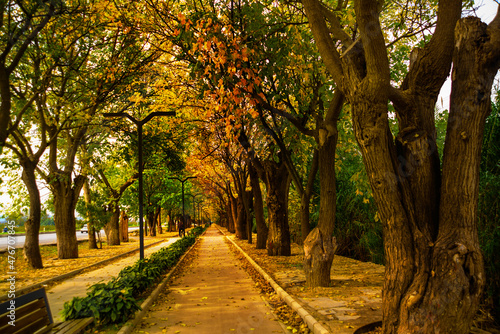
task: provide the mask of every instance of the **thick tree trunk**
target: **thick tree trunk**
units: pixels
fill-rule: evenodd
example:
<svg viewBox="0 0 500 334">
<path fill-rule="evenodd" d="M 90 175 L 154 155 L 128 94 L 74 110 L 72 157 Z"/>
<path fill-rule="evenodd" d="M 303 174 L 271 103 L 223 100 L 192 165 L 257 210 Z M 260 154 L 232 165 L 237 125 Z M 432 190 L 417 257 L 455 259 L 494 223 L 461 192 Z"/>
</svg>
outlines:
<svg viewBox="0 0 500 334">
<path fill-rule="evenodd" d="M 176 231 L 175 227 L 175 223 L 172 214 L 172 210 L 171 208 L 168 212 L 168 221 L 169 219 L 168 228 L 168 232 L 172 232 Z"/>
<path fill-rule="evenodd" d="M 112 214 L 110 218 L 110 221 L 106 224 L 105 229 L 107 240 L 108 245 L 120 245 L 120 228 L 119 224 L 120 216 L 120 208 L 118 204 L 119 203 L 113 203 L 111 208 L 112 210 Z"/>
<path fill-rule="evenodd" d="M 153 211 L 149 211 L 148 209 L 146 223 L 148 225 L 149 233 L 148 235 L 151 236 L 156 236 L 155 221 L 155 212 Z"/>
<path fill-rule="evenodd" d="M 248 239 L 247 230 L 247 223 L 246 212 L 244 202 L 243 194 L 238 194 L 237 201 L 237 210 L 236 231 L 236 237 L 239 239 L 243 240 L 247 240 Z"/>
<path fill-rule="evenodd" d="M 25 223 L 26 237 L 23 252 L 25 260 L 31 268 L 38 269 L 44 268 L 43 267 L 42 259 L 39 247 L 39 238 L 38 240 L 40 226 L 41 214 L 41 203 L 39 190 L 36 182 L 35 169 L 36 165 L 30 161 L 22 161 L 23 170 L 22 174 L 22 178 L 28 190 L 29 195 L 30 207 L 29 215 L 28 219 Z"/>
<path fill-rule="evenodd" d="M 330 285 L 330 275 L 331 267 L 337 246 L 333 233 L 335 224 L 336 206 L 336 180 L 334 160 L 338 134 L 336 130 L 336 118 L 334 124 L 328 130 L 325 126 L 319 129 L 318 144 L 318 158 L 320 182 L 320 208 L 318 226 L 307 237 L 304 243 L 304 268 L 306 276 L 306 285 L 311 287 L 318 286 L 326 287 Z M 340 109 L 343 103 L 343 99 L 341 96 L 338 101 L 333 101 L 340 105 L 336 106 Z"/>
<path fill-rule="evenodd" d="M 499 66 L 500 26 L 499 22 L 488 31 L 485 24 L 474 18 L 460 20 L 457 26 L 450 114 L 443 158 L 442 181 L 430 172 L 426 172 L 425 168 L 435 169 L 432 157 L 435 153 L 432 138 L 428 139 L 425 132 L 415 134 L 414 138 L 402 137 L 410 155 L 396 155 L 390 143 L 392 139 L 384 121 L 373 115 L 381 115 L 386 102 L 373 100 L 368 104 L 353 103 L 353 113 L 356 135 L 363 151 L 365 163 L 377 204 L 383 218 L 386 261 L 386 275 L 383 306 L 384 332 L 425 333 L 468 333 L 473 318 L 478 308 L 484 281 L 483 263 L 477 235 L 477 209 L 480 156 L 484 123 L 491 109 L 490 95 L 492 83 Z M 441 198 L 430 203 L 425 195 L 427 182 L 433 184 Z M 423 223 L 423 217 L 428 217 Z"/>
<path fill-rule="evenodd" d="M 81 175 L 77 176 L 73 183 L 69 178 L 62 174 L 59 179 L 54 179 L 51 184 L 52 191 L 54 196 L 54 217 L 56 229 L 58 255 L 59 259 L 78 258 L 78 245 L 76 237 L 76 231 L 75 208 L 81 190 L 86 179 L 86 177 Z"/>
<path fill-rule="evenodd" d="M 121 211 L 120 218 L 120 240 L 124 242 L 128 242 L 129 241 L 128 230 L 129 226 L 128 221 L 128 217 L 125 211 Z"/>
<path fill-rule="evenodd" d="M 258 176 L 253 165 L 249 165 L 249 173 L 252 189 L 254 200 L 253 204 L 257 230 L 257 234 L 256 249 L 265 249 L 267 240 L 268 232 L 268 228 L 265 222 L 264 215 L 263 199 Z"/>
<path fill-rule="evenodd" d="M 452 88 L 450 103 L 450 111 L 443 157 L 443 167 L 439 213 L 439 227 L 437 239 L 430 251 L 432 255 L 425 290 L 416 298 L 405 296 L 400 329 L 419 327 L 419 333 L 430 332 L 468 333 L 474 317 L 479 306 L 480 298 L 485 282 L 483 262 L 477 235 L 477 212 L 480 158 L 485 120 L 491 111 L 490 93 L 494 78 L 500 65 L 500 18 L 498 14 L 489 28 L 477 18 L 468 18 L 460 20 L 456 28 L 455 48 L 453 57 Z"/>
<path fill-rule="evenodd" d="M 271 160 L 264 162 L 264 166 L 266 177 L 266 181 L 267 195 L 266 200 L 268 209 L 269 229 L 267 244 L 268 255 L 273 256 L 287 256 L 291 255 L 290 235 L 288 221 L 288 193 L 290 182 L 289 173 L 284 163 L 279 164 Z"/>
</svg>

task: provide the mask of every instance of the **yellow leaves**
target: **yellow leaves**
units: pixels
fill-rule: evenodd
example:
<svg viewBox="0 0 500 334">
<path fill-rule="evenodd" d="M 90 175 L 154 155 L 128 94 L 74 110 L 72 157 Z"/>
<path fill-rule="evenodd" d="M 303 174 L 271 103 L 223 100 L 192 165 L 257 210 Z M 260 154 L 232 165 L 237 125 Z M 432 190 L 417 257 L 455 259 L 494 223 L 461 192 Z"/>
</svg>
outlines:
<svg viewBox="0 0 500 334">
<path fill-rule="evenodd" d="M 355 194 L 361 196 L 363 195 L 363 192 L 362 192 L 358 189 L 357 188 Z"/>
<path fill-rule="evenodd" d="M 210 41 L 205 41 L 204 46 L 204 50 L 209 51 L 211 50 L 212 46 L 212 42 Z"/>
</svg>

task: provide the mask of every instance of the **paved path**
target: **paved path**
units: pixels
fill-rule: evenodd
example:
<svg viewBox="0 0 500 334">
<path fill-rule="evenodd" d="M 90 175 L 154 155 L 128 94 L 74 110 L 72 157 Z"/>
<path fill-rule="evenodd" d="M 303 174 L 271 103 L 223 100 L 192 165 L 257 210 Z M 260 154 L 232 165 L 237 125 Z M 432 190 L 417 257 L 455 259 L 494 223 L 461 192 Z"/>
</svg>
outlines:
<svg viewBox="0 0 500 334">
<path fill-rule="evenodd" d="M 87 288 L 96 283 L 101 282 L 107 282 L 112 278 L 117 276 L 122 269 L 127 266 L 133 265 L 140 257 L 139 252 L 134 254 L 107 265 L 98 269 L 81 274 L 65 280 L 61 283 L 47 290 L 47 293 L 52 314 L 55 322 L 63 320 L 60 314 L 63 308 L 65 302 L 69 301 L 75 297 L 85 297 Z M 166 241 L 154 246 L 144 249 L 144 255 L 146 258 L 158 250 L 171 244 L 180 238 L 171 238 Z"/>
<path fill-rule="evenodd" d="M 197 252 L 191 263 L 183 262 L 182 274 L 172 280 L 170 288 L 162 294 L 140 324 L 136 328 L 134 333 L 194 333 L 198 334 L 249 333 L 284 333 L 283 329 L 264 302 L 255 286 L 254 282 L 241 267 L 240 262 L 233 254 L 224 240 L 223 235 L 212 225 L 200 239 L 199 244 L 193 251 Z"/>
</svg>

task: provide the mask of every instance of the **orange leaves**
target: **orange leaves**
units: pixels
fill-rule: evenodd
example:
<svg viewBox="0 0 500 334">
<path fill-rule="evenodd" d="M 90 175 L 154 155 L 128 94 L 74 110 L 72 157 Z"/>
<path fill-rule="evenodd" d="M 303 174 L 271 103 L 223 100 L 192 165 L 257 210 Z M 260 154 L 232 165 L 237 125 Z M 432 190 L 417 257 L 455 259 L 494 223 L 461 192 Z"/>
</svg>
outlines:
<svg viewBox="0 0 500 334">
<path fill-rule="evenodd" d="M 179 13 L 178 16 L 179 21 L 181 25 L 185 25 L 186 23 L 186 17 L 183 13 Z"/>
</svg>

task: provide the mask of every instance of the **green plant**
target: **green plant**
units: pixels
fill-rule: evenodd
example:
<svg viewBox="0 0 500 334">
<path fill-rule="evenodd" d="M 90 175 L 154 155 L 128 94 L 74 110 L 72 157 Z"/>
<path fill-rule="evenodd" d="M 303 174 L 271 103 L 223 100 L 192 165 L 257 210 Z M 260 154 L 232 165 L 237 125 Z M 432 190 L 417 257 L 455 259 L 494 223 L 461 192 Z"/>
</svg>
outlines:
<svg viewBox="0 0 500 334">
<path fill-rule="evenodd" d="M 107 283 L 99 283 L 90 287 L 86 298 L 75 297 L 69 302 L 65 304 L 62 314 L 65 319 L 73 319 L 87 317 L 94 317 L 97 324 L 104 325 L 111 323 L 120 323 L 124 322 L 134 313 L 141 308 L 132 294 L 133 289 L 124 287 L 118 280 L 114 279 Z"/>
<path fill-rule="evenodd" d="M 98 283 L 91 286 L 87 292 L 87 296 L 82 298 L 78 297 L 73 298 L 70 302 L 65 303 L 62 315 L 65 320 L 89 317 L 95 317 L 97 326 L 104 326 L 108 324 L 116 324 L 126 322 L 135 311 L 140 309 L 137 299 L 149 288 L 160 279 L 161 275 L 172 268 L 188 248 L 195 243 L 196 237 L 203 233 L 204 228 L 198 227 L 191 230 L 189 235 L 177 241 L 168 247 L 163 248 L 153 254 L 147 259 L 138 260 L 134 265 L 124 268 L 117 276 L 107 283 Z"/>
<path fill-rule="evenodd" d="M 491 312 L 497 323 L 500 323 L 500 259 L 498 255 L 500 251 L 500 199 L 498 195 L 500 192 L 500 164 L 498 158 L 500 154 L 500 99 L 498 87 L 496 98 L 492 106 L 492 112 L 488 118 L 485 125 L 481 164 L 480 183 L 478 207 L 478 234 L 481 248 L 483 252 L 486 275 L 486 284 L 484 298 L 483 302 L 491 309 Z"/>
</svg>

